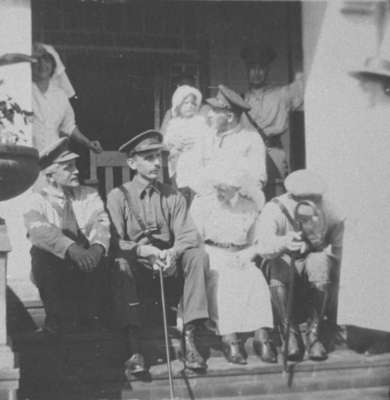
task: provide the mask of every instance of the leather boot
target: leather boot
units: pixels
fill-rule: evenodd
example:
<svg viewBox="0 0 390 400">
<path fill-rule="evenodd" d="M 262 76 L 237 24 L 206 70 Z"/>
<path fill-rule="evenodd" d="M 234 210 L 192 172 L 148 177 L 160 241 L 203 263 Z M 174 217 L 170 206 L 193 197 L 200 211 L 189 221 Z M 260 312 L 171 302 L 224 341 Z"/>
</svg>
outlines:
<svg viewBox="0 0 390 400">
<path fill-rule="evenodd" d="M 255 332 L 253 339 L 253 348 L 256 354 L 260 357 L 262 361 L 269 363 L 275 363 L 278 361 L 276 349 L 274 344 L 270 337 L 268 332 L 265 329 L 261 328 Z"/>
<path fill-rule="evenodd" d="M 145 364 L 143 355 L 139 353 L 134 353 L 125 363 L 125 373 L 127 372 L 134 375 L 137 375 L 145 373 Z"/>
<path fill-rule="evenodd" d="M 146 372 L 144 358 L 141 352 L 141 348 L 140 331 L 138 327 L 129 325 L 126 329 L 126 332 L 125 332 L 128 345 L 130 349 L 132 355 L 125 363 L 125 373 L 129 373 L 135 375 L 141 375 Z"/>
<path fill-rule="evenodd" d="M 271 300 L 275 310 L 279 319 L 279 325 L 282 342 L 284 349 L 284 339 L 286 336 L 286 332 L 288 324 L 287 317 L 287 289 L 283 284 L 278 286 L 270 286 L 271 296 Z M 295 325 L 293 321 L 290 321 L 289 335 L 288 346 L 288 353 L 287 358 L 291 361 L 298 361 L 301 355 L 298 340 L 299 331 Z"/>
<path fill-rule="evenodd" d="M 319 361 L 327 359 L 327 352 L 324 346 L 320 340 L 320 327 L 325 311 L 328 299 L 329 289 L 328 285 L 322 285 L 321 287 L 317 287 L 312 289 L 311 294 L 311 310 L 310 320 L 308 325 L 309 327 L 307 335 L 307 351 L 308 355 L 311 360 Z"/>
<path fill-rule="evenodd" d="M 235 364 L 243 365 L 247 364 L 246 358 L 241 351 L 240 341 L 235 334 L 222 335 L 222 349 L 225 356 L 228 362 Z"/>
<path fill-rule="evenodd" d="M 262 361 L 269 363 L 277 363 L 277 354 L 276 349 L 273 342 L 269 336 L 269 333 L 264 329 L 261 328 L 256 331 L 254 335 L 253 346 L 255 353 L 260 357 Z"/>
<path fill-rule="evenodd" d="M 193 323 L 189 323 L 184 326 L 184 330 L 183 334 L 184 338 L 185 366 L 190 369 L 197 371 L 203 371 L 207 368 L 207 364 L 197 349 L 195 343 L 195 333 L 196 327 Z"/>
</svg>

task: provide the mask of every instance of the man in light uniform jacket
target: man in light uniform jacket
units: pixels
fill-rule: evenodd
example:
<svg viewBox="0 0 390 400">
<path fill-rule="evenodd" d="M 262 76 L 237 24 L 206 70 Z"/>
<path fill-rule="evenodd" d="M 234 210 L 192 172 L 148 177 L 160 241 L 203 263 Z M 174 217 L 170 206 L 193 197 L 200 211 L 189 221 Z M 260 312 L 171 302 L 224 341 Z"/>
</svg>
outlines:
<svg viewBox="0 0 390 400">
<path fill-rule="evenodd" d="M 265 160 L 265 147 L 262 139 L 258 133 L 253 128 L 247 129 L 240 123 L 241 115 L 251 109 L 250 106 L 235 92 L 224 85 L 219 85 L 216 97 L 207 99 L 206 102 L 211 108 L 208 114 L 209 124 L 215 131 L 210 150 L 210 161 L 203 172 L 203 180 L 207 181 L 210 174 L 214 169 L 224 167 L 228 170 L 233 167 L 246 171 L 251 177 L 260 191 L 262 191 L 267 179 Z"/>
<path fill-rule="evenodd" d="M 276 311 L 283 336 L 286 334 L 287 320 L 288 299 L 298 293 L 289 293 L 288 288 L 292 277 L 290 268 L 293 266 L 296 279 L 294 283 L 302 283 L 307 290 L 305 305 L 308 309 L 308 321 L 307 348 L 308 356 L 314 360 L 324 360 L 327 356 L 327 351 L 321 342 L 320 329 L 325 315 L 330 322 L 335 323 L 335 303 L 341 259 L 344 228 L 344 219 L 340 216 L 332 203 L 324 196 L 325 185 L 321 178 L 309 170 L 299 170 L 290 174 L 285 181 L 286 193 L 267 203 L 260 216 L 257 233 L 258 247 L 257 251 L 266 261 L 265 272 L 270 286 L 272 302 Z M 297 359 L 300 355 L 297 338 L 298 330 L 292 314 L 290 322 L 289 347 L 289 359 Z"/>
<path fill-rule="evenodd" d="M 79 305 L 83 310 L 86 323 L 98 327 L 98 300 L 101 295 L 101 271 L 103 267 L 103 259 L 109 248 L 110 236 L 109 219 L 99 194 L 95 189 L 80 185 L 75 161 L 78 155 L 69 151 L 67 147 L 68 139 L 62 138 L 40 154 L 40 165 L 48 184 L 39 191 L 33 194 L 24 215 L 25 224 L 31 244 L 32 277 L 39 290 L 46 313 L 45 330 L 49 333 L 61 333 L 64 323 L 64 304 L 73 297 L 81 296 Z"/>
</svg>

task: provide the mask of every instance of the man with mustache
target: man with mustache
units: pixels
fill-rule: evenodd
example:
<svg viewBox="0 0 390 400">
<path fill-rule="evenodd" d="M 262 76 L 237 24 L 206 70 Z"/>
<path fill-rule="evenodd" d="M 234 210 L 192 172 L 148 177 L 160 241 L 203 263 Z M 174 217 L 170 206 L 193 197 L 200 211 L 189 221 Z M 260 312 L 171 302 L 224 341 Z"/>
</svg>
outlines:
<svg viewBox="0 0 390 400">
<path fill-rule="evenodd" d="M 77 317 L 74 313 L 78 312 L 88 325 L 98 328 L 98 300 L 101 295 L 102 272 L 104 257 L 108 250 L 110 241 L 109 217 L 105 211 L 103 202 L 95 189 L 80 185 L 76 164 L 77 154 L 69 151 L 67 147 L 68 139 L 62 138 L 40 154 L 40 166 L 48 185 L 32 195 L 28 208 L 24 214 L 24 219 L 31 244 L 32 277 L 39 290 L 46 314 L 44 331 L 49 334 L 60 334 L 66 324 L 66 305 L 79 295 L 77 310 L 72 311 L 71 319 L 74 323 Z"/>
<path fill-rule="evenodd" d="M 161 168 L 161 155 L 163 136 L 159 131 L 149 130 L 139 134 L 118 149 L 128 155 L 127 163 L 135 173 L 134 178 L 118 188 L 112 189 L 107 198 L 107 206 L 113 225 L 113 248 L 116 264 L 114 272 L 114 307 L 118 324 L 125 332 L 132 355 L 125 363 L 126 372 L 138 375 L 146 372 L 145 363 L 140 343 L 140 331 L 142 327 L 140 311 L 143 300 L 158 289 L 158 279 L 152 279 L 157 268 L 163 268 L 167 288 L 175 278 L 183 283 L 182 293 L 178 293 L 175 300 L 177 305 L 181 295 L 183 308 L 185 360 L 186 367 L 195 370 L 204 370 L 207 365 L 195 346 L 194 337 L 195 331 L 200 322 L 208 318 L 208 310 L 205 283 L 208 261 L 206 253 L 199 248 L 200 239 L 194 224 L 188 214 L 184 197 L 169 186 L 158 181 Z M 171 286 L 174 290 L 179 282 Z M 168 295 L 173 293 L 168 289 Z"/>
</svg>

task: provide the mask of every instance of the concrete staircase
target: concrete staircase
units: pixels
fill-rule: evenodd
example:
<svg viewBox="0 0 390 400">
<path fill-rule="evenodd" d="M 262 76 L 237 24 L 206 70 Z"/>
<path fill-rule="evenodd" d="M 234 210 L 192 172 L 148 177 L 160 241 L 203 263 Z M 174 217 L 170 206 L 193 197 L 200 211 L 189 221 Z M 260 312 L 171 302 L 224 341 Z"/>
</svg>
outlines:
<svg viewBox="0 0 390 400">
<path fill-rule="evenodd" d="M 208 371 L 204 376 L 196 375 L 186 370 L 180 360 L 181 352 L 180 332 L 170 327 L 171 351 L 173 359 L 174 384 L 176 397 L 182 399 L 243 399 L 248 400 L 263 399 L 309 400 L 336 399 L 344 400 L 355 399 L 388 399 L 388 391 L 390 384 L 390 333 L 367 330 L 356 327 L 345 327 L 343 331 L 344 343 L 331 353 L 327 361 L 317 363 L 307 360 L 290 365 L 290 374 L 283 373 L 281 361 L 272 365 L 263 363 L 253 352 L 252 339 L 247 339 L 245 349 L 249 357 L 247 366 L 238 366 L 227 363 L 221 352 L 218 338 L 204 332 L 199 333 L 197 340 L 203 354 L 208 360 Z M 39 303 L 35 303 L 16 312 L 17 304 L 9 301 L 9 327 L 13 349 L 17 353 L 21 376 L 18 400 L 131 400 L 156 400 L 169 399 L 169 387 L 162 330 L 155 315 L 147 314 L 150 325 L 143 334 L 143 346 L 150 369 L 150 378 L 143 381 L 124 377 L 123 364 L 128 355 L 124 339 L 120 333 L 107 328 L 98 332 L 79 331 L 66 334 L 62 340 L 51 340 L 33 331 L 42 324 L 44 314 Z M 169 321 L 174 322 L 174 313 L 170 312 Z M 368 356 L 363 353 L 383 353 Z"/>
<path fill-rule="evenodd" d="M 246 350 L 249 356 L 247 366 L 238 366 L 227 363 L 218 347 L 218 340 L 205 334 L 200 337 L 203 352 L 208 352 L 208 372 L 203 375 L 196 375 L 184 369 L 181 361 L 177 358 L 180 354 L 180 340 L 176 331 L 171 329 L 174 383 L 176 397 L 180 399 L 319 399 L 386 399 L 390 382 L 390 354 L 367 356 L 345 348 L 331 352 L 328 361 L 317 363 L 308 360 L 290 365 L 290 374 L 283 373 L 281 362 L 273 365 L 264 363 L 253 354 L 251 338 L 247 339 Z M 19 396 L 19 400 L 58 400 L 118 399 L 129 400 L 169 399 L 169 384 L 161 329 L 156 328 L 145 332 L 144 348 L 150 367 L 150 376 L 143 381 L 132 378 L 128 379 L 124 376 L 122 366 L 126 356 L 126 350 L 123 338 L 118 332 L 80 333 L 67 334 L 62 341 L 49 340 L 37 334 L 14 335 L 14 349 L 19 355 L 19 364 L 21 368 L 21 378 Z"/>
</svg>

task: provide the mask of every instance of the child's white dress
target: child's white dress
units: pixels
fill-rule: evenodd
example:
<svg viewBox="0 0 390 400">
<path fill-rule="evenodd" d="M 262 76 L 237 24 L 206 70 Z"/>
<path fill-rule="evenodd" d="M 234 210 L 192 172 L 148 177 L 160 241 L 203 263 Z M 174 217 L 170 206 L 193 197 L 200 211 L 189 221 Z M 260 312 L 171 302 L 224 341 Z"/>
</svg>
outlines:
<svg viewBox="0 0 390 400">
<path fill-rule="evenodd" d="M 169 121 L 164 141 L 170 151 L 169 162 L 169 171 L 171 177 L 175 175 L 176 183 L 178 188 L 188 187 L 196 192 L 199 179 L 199 170 L 205 166 L 209 158 L 208 151 L 211 146 L 207 144 L 212 140 L 212 130 L 207 124 L 204 116 L 196 115 L 190 118 L 175 117 Z"/>
</svg>

